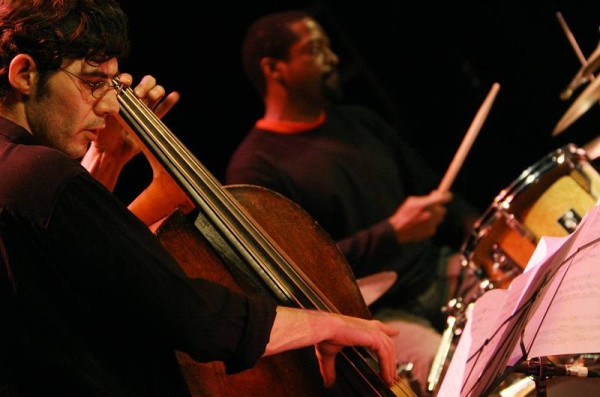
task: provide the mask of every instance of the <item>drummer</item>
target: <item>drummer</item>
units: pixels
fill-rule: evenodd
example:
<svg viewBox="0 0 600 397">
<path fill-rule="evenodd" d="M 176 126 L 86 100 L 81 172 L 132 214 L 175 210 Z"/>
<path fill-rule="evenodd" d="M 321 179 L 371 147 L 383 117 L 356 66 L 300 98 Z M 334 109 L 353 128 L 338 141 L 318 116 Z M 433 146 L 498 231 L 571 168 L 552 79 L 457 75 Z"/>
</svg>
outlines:
<svg viewBox="0 0 600 397">
<path fill-rule="evenodd" d="M 265 186 L 286 196 L 307 211 L 334 239 L 359 278 L 384 270 L 397 272 L 397 282 L 370 307 L 375 316 L 406 330 L 397 339 L 399 360 L 416 363 L 415 374 L 424 386 L 431 361 L 436 352 L 446 318 L 441 309 L 453 295 L 461 269 L 460 246 L 480 213 L 459 195 L 435 190 L 441 179 L 415 147 L 411 147 L 383 118 L 363 106 L 342 104 L 338 56 L 330 46 L 330 38 L 315 17 L 298 10 L 265 15 L 250 26 L 242 48 L 243 64 L 246 74 L 262 98 L 265 107 L 263 117 L 257 121 L 231 158 L 226 174 L 226 184 L 246 183 Z"/>
</svg>

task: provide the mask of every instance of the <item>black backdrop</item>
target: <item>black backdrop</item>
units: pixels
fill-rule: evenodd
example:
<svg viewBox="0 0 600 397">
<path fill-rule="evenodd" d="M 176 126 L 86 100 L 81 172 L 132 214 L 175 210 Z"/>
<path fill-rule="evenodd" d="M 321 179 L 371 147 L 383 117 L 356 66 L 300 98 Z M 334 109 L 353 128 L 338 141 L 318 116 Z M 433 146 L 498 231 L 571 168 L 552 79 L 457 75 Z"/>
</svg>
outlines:
<svg viewBox="0 0 600 397">
<path fill-rule="evenodd" d="M 559 22 L 557 12 L 562 14 L 585 56 L 593 52 L 599 41 L 600 5 L 573 1 L 528 2 L 524 1 L 446 2 L 437 6 L 424 1 L 419 5 L 373 0 L 366 2 L 326 1 L 258 1 L 236 5 L 226 2 L 198 3 L 171 0 L 152 10 L 141 12 L 139 3 L 122 1 L 122 5 L 130 17 L 133 48 L 131 58 L 120 68 L 133 74 L 136 80 L 151 73 L 169 90 L 178 90 L 182 95 L 181 102 L 163 119 L 220 181 L 229 155 L 262 111 L 262 103 L 242 73 L 239 52 L 241 39 L 250 21 L 266 12 L 288 8 L 316 9 L 332 39 L 334 50 L 341 56 L 347 101 L 363 103 L 377 110 L 399 129 L 400 133 L 420 149 L 443 176 L 476 113 L 494 82 L 502 85 L 487 119 L 458 175 L 453 188 L 462 192 L 481 210 L 487 208 L 498 193 L 517 178 L 522 171 L 566 143 L 584 144 L 596 137 L 600 128 L 600 112 L 595 106 L 562 134 L 552 138 L 551 131 L 578 93 L 569 101 L 561 101 L 559 94 L 582 65 Z M 150 178 L 143 158 L 137 157 L 126 169 L 115 191 L 127 202 Z"/>
</svg>

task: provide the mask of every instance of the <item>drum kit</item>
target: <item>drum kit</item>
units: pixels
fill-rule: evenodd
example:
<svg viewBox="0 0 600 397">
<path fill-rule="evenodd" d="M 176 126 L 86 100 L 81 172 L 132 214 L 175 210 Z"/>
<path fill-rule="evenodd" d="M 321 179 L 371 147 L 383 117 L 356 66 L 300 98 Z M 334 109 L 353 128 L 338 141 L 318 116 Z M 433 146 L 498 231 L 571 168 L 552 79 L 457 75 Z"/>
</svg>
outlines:
<svg viewBox="0 0 600 397">
<path fill-rule="evenodd" d="M 447 326 L 430 371 L 427 388 L 433 395 L 437 393 L 446 369 L 466 323 L 468 308 L 476 303 L 478 298 L 490 289 L 499 288 L 508 288 L 512 280 L 524 270 L 542 236 L 566 236 L 575 230 L 585 213 L 596 205 L 600 197 L 600 174 L 592 161 L 600 157 L 600 136 L 583 147 L 569 144 L 551 152 L 526 169 L 494 198 L 493 202 L 474 225 L 473 230 L 462 245 L 463 270 L 480 282 L 473 293 L 473 288 L 462 288 L 469 291 L 468 295 L 460 293 L 450 300 L 444 309 L 447 315 Z M 543 357 L 525 362 L 503 380 L 494 395 L 502 397 L 561 396 L 600 396 L 600 379 L 582 379 L 581 375 L 568 373 L 568 368 L 600 369 L 600 352 L 556 357 Z M 582 66 L 560 97 L 566 99 L 576 90 L 588 84 L 558 122 L 551 135 L 555 136 L 562 132 L 600 100 L 600 77 L 594 80 L 594 73 L 600 69 L 600 44 L 590 57 L 582 62 Z"/>
</svg>

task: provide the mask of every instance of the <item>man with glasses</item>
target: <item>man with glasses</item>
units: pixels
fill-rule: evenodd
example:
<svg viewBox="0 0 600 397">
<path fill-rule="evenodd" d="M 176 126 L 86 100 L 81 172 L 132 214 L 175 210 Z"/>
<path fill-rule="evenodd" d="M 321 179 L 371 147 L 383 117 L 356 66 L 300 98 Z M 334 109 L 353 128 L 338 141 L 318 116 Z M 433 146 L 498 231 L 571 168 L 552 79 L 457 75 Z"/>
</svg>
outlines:
<svg viewBox="0 0 600 397">
<path fill-rule="evenodd" d="M 391 383 L 396 375 L 392 330 L 382 323 L 330 313 L 279 307 L 269 300 L 239 294 L 207 280 L 188 279 L 154 235 L 109 190 L 124 163 L 139 151 L 136 141 L 125 133 L 117 120 L 119 91 L 132 84 L 133 76 L 119 71 L 118 60 L 128 53 L 128 20 L 114 0 L 1 0 L 0 5 L 0 205 L 0 394 L 31 396 L 189 396 L 174 350 L 184 351 L 199 361 L 222 361 L 229 373 L 253 367 L 260 357 L 314 344 L 326 387 L 335 381 L 334 359 L 343 345 L 368 346 L 378 357 L 384 381 Z M 177 93 L 168 95 L 152 76 L 145 76 L 133 91 L 160 115 L 177 103 Z M 97 180 L 78 162 L 82 159 Z"/>
</svg>

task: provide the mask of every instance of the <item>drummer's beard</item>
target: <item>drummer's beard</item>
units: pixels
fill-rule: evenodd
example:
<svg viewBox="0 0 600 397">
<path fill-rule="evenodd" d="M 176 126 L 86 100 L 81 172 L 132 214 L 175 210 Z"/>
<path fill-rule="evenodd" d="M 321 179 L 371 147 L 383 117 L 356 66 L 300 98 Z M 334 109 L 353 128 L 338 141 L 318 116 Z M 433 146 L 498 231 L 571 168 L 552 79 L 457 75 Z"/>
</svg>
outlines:
<svg viewBox="0 0 600 397">
<path fill-rule="evenodd" d="M 335 102 L 341 100 L 343 96 L 343 91 L 340 76 L 337 70 L 332 70 L 331 72 L 324 75 L 323 77 L 322 92 L 324 99 L 328 102 Z"/>
</svg>

